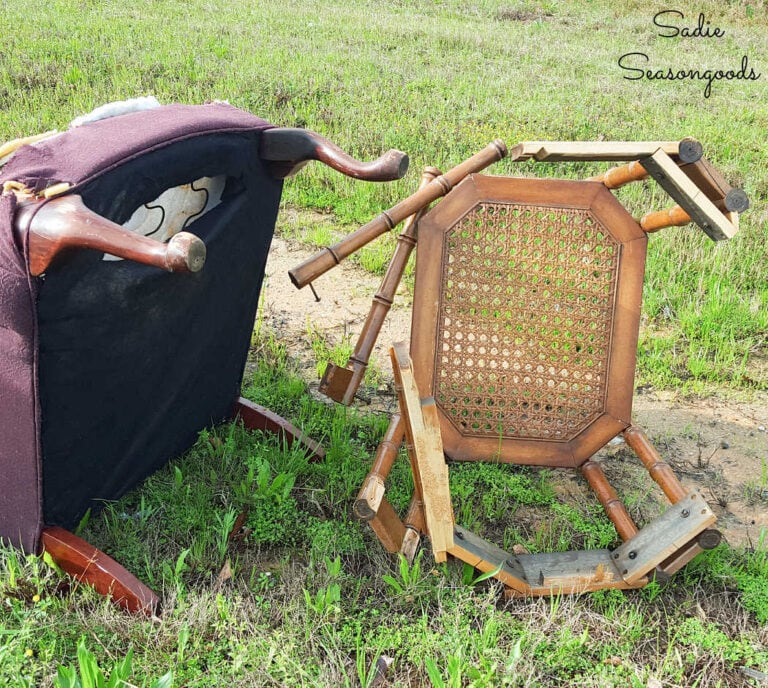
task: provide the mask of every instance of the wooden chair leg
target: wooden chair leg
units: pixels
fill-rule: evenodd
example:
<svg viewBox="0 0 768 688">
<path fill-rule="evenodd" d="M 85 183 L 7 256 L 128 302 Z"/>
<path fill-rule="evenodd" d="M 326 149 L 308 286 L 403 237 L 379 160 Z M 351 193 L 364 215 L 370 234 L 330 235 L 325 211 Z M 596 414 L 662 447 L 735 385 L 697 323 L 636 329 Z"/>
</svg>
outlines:
<svg viewBox="0 0 768 688">
<path fill-rule="evenodd" d="M 600 465 L 589 459 L 581 468 L 582 473 L 597 496 L 606 513 L 612 522 L 622 540 L 627 541 L 638 533 L 638 529 L 614 489 L 608 481 Z"/>
<path fill-rule="evenodd" d="M 671 503 L 675 504 L 686 497 L 688 493 L 681 484 L 668 464 L 664 462 L 643 431 L 637 426 L 632 425 L 623 432 L 623 436 L 626 442 L 642 462 L 652 479 L 660 486 Z"/>
<path fill-rule="evenodd" d="M 314 461 L 323 461 L 326 453 L 320 444 L 305 436 L 303 432 L 278 415 L 269 410 L 240 396 L 235 403 L 232 415 L 234 420 L 240 420 L 247 429 L 271 432 L 280 435 L 289 447 L 297 443 L 305 449 Z"/>
<path fill-rule="evenodd" d="M 62 570 L 76 579 L 93 587 L 102 595 L 111 596 L 113 602 L 123 609 L 132 613 L 141 613 L 151 616 L 158 612 L 160 601 L 156 594 L 112 558 L 80 538 L 59 527 L 47 527 L 42 530 L 41 539 L 42 547 Z"/>
</svg>

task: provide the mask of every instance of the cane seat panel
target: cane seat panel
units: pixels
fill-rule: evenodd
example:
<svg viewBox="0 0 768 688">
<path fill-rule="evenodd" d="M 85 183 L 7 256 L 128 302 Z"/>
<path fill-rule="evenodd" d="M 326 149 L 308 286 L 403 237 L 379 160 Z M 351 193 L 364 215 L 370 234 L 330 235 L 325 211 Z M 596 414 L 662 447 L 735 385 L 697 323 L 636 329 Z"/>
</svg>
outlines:
<svg viewBox="0 0 768 688">
<path fill-rule="evenodd" d="M 421 221 L 411 349 L 421 389 L 435 397 L 450 458 L 466 460 L 497 460 L 544 465 L 578 465 L 629 424 L 646 239 L 643 231 L 605 187 L 597 183 L 471 176 Z"/>
</svg>

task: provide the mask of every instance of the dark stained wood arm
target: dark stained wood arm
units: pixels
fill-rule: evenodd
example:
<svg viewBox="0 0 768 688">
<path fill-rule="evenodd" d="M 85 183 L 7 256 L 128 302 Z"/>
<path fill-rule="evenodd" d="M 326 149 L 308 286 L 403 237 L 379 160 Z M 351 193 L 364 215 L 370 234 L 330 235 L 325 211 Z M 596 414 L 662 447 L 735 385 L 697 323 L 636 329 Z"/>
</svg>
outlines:
<svg viewBox="0 0 768 688">
<path fill-rule="evenodd" d="M 280 416 L 266 408 L 240 396 L 235 402 L 232 412 L 233 419 L 241 422 L 248 429 L 269 432 L 279 435 L 285 442 L 287 446 L 291 447 L 296 443 L 302 447 L 312 461 L 322 461 L 325 457 L 325 451 L 322 446 L 307 436 L 300 430 Z"/>
<path fill-rule="evenodd" d="M 60 253 L 70 248 L 85 248 L 97 250 L 122 258 L 174 272 L 196 272 L 203 268 L 206 256 L 206 245 L 195 235 L 181 231 L 165 243 L 139 235 L 112 222 L 88 209 L 79 195 L 66 195 L 47 201 L 31 201 L 20 205 L 14 220 L 14 230 L 18 243 L 23 246 L 25 234 L 28 235 L 30 272 L 34 277 L 44 273 Z"/>
<path fill-rule="evenodd" d="M 329 140 L 314 132 L 302 129 L 290 128 L 277 128 L 264 131 L 262 135 L 260 153 L 263 160 L 267 161 L 270 172 L 277 178 L 284 178 L 298 171 L 307 161 L 317 160 L 348 176 L 367 181 L 391 181 L 403 177 L 407 171 L 409 162 L 408 157 L 405 153 L 395 150 L 389 150 L 376 160 L 369 162 L 362 162 L 353 158 Z"/>
</svg>

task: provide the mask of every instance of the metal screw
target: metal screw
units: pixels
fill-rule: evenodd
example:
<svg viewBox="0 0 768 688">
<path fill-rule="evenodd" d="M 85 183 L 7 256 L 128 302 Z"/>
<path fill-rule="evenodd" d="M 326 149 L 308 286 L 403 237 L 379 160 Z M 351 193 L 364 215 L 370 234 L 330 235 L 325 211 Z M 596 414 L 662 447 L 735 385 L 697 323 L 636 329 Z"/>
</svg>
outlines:
<svg viewBox="0 0 768 688">
<path fill-rule="evenodd" d="M 628 553 L 628 555 L 629 559 L 634 560 L 637 556 L 637 552 L 633 550 Z"/>
<path fill-rule="evenodd" d="M 618 553 L 614 553 L 613 556 L 614 559 L 618 559 L 619 558 L 619 554 Z"/>
<path fill-rule="evenodd" d="M 690 510 L 686 508 L 681 511 L 681 515 L 683 518 L 687 518 L 690 514 Z"/>
<path fill-rule="evenodd" d="M 459 532 L 458 530 L 454 532 L 455 536 L 459 539 L 462 540 L 464 539 L 464 535 L 460 530 Z"/>
</svg>

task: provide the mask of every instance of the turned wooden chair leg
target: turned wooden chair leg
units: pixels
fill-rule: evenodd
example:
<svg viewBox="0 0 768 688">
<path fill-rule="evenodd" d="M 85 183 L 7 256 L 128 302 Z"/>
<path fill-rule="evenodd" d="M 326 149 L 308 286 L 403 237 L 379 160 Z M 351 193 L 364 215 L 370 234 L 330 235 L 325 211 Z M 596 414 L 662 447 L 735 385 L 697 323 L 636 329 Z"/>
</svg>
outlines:
<svg viewBox="0 0 768 688">
<path fill-rule="evenodd" d="M 158 613 L 160 602 L 159 597 L 151 590 L 112 558 L 80 538 L 62 528 L 53 526 L 44 528 L 41 534 L 42 547 L 62 570 L 79 581 L 94 587 L 99 594 L 110 597 L 121 608 L 132 613 L 141 613 L 151 616 Z"/>
</svg>

